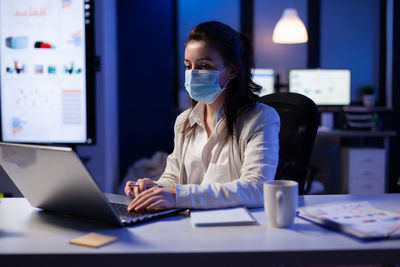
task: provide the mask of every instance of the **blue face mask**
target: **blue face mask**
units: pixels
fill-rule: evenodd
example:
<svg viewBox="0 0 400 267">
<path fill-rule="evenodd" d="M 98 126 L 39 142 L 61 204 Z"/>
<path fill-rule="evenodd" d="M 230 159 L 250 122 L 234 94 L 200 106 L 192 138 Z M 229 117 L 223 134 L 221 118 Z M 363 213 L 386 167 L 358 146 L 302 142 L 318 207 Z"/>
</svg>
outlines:
<svg viewBox="0 0 400 267">
<path fill-rule="evenodd" d="M 206 104 L 209 104 L 215 101 L 215 100 L 221 93 L 225 89 L 226 85 L 222 88 L 220 87 L 219 80 L 220 73 L 221 73 L 227 68 L 224 68 L 221 72 L 217 70 L 185 70 L 185 87 L 191 98 L 199 102 L 202 102 Z"/>
</svg>

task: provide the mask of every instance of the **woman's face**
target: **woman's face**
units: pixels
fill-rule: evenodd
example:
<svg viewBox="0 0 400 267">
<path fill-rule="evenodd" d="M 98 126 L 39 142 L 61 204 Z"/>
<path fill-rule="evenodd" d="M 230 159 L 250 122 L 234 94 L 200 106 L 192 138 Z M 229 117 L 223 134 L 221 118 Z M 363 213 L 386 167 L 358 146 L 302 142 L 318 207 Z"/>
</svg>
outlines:
<svg viewBox="0 0 400 267">
<path fill-rule="evenodd" d="M 229 66 L 225 71 L 221 72 L 225 67 L 224 62 L 222 57 L 215 49 L 211 47 L 204 41 L 190 41 L 186 46 L 185 53 L 185 57 L 184 62 L 186 70 L 220 70 L 220 78 L 219 82 L 221 88 L 226 84 L 229 79 L 232 79 L 231 76 L 232 69 Z"/>
</svg>

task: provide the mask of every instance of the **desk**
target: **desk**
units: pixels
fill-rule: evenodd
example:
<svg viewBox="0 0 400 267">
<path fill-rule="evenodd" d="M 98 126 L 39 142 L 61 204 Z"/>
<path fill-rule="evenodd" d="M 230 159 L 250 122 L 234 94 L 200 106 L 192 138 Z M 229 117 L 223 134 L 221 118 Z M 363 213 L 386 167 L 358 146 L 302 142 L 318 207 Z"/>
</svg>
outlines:
<svg viewBox="0 0 400 267">
<path fill-rule="evenodd" d="M 370 242 L 364 242 L 337 232 L 327 230 L 296 217 L 294 229 L 268 229 L 266 225 L 266 217 L 262 208 L 250 210 L 260 225 L 219 227 L 193 227 L 187 212 L 123 228 L 115 228 L 42 212 L 32 208 L 24 198 L 2 199 L 0 205 L 0 266 L 46 266 L 75 266 L 79 265 L 102 266 L 112 266 L 133 264 L 139 266 L 171 265 L 176 266 L 214 266 L 218 265 L 241 266 L 260 266 L 284 264 L 389 264 L 400 263 L 400 240 L 389 240 Z M 300 196 L 299 205 L 304 206 L 342 201 L 352 201 L 369 200 L 375 207 L 393 211 L 400 211 L 400 194 L 386 194 L 382 195 L 320 195 Z M 70 245 L 67 241 L 92 231 L 119 236 L 118 242 L 96 249 Z"/>
</svg>

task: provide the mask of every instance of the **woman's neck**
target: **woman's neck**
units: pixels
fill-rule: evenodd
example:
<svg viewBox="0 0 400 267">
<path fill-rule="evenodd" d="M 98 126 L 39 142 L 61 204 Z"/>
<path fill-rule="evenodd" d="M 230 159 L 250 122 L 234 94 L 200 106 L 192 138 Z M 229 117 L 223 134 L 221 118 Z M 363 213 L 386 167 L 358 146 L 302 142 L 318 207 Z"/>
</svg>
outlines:
<svg viewBox="0 0 400 267">
<path fill-rule="evenodd" d="M 211 120 L 212 122 L 212 119 L 217 110 L 224 100 L 224 93 L 220 94 L 215 101 L 209 104 L 206 104 L 205 107 L 205 120 Z"/>
<path fill-rule="evenodd" d="M 224 99 L 224 93 L 219 96 L 218 97 L 215 101 L 210 104 L 206 104 L 205 107 L 204 114 L 204 118 L 205 128 L 207 133 L 208 139 L 213 129 L 212 121 L 213 123 L 213 117 L 216 112 L 218 108 L 222 103 Z"/>
</svg>

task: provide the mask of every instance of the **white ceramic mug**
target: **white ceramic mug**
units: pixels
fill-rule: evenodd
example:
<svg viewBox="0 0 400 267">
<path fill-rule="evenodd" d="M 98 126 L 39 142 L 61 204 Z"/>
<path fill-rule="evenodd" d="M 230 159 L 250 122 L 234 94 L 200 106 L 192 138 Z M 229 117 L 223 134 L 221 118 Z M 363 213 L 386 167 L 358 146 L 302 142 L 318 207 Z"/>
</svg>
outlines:
<svg viewBox="0 0 400 267">
<path fill-rule="evenodd" d="M 298 183 L 294 181 L 286 180 L 275 180 L 264 183 L 263 193 L 264 191 L 264 208 L 266 213 L 268 226 L 275 228 L 290 228 L 293 224 L 294 219 L 298 203 Z"/>
</svg>

